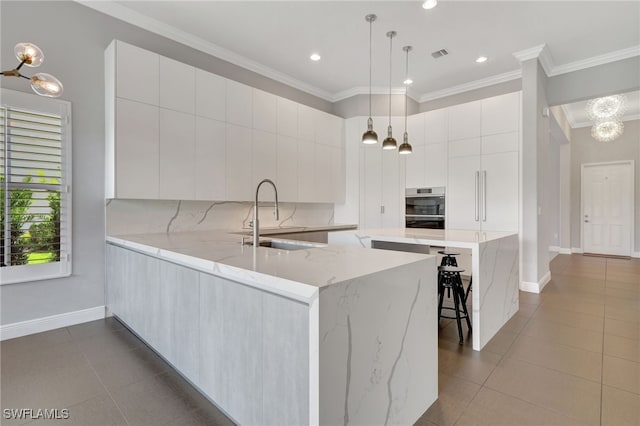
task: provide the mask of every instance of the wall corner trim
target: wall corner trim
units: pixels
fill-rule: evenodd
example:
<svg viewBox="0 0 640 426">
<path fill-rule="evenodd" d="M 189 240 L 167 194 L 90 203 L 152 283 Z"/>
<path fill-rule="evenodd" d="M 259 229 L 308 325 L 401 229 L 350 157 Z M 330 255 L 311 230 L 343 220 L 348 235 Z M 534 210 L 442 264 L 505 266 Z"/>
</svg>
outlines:
<svg viewBox="0 0 640 426">
<path fill-rule="evenodd" d="M 529 292 L 534 293 L 540 293 L 546 285 L 550 282 L 551 278 L 550 271 L 547 271 L 543 277 L 537 282 L 533 282 L 521 281 L 519 286 L 521 291 Z"/>
<path fill-rule="evenodd" d="M 91 308 L 29 320 L 0 326 L 0 341 L 51 330 L 91 321 L 105 318 L 105 306 L 97 306 Z"/>
</svg>

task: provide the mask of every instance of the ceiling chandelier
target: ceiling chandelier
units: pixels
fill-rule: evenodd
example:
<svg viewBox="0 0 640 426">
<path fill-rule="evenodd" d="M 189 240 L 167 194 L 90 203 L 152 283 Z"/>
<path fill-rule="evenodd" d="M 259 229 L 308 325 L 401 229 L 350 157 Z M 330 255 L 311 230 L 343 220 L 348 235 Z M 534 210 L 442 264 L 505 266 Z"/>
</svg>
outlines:
<svg viewBox="0 0 640 426">
<path fill-rule="evenodd" d="M 592 137 L 601 142 L 607 142 L 615 140 L 623 134 L 624 130 L 624 125 L 621 119 L 626 111 L 626 97 L 622 94 L 592 99 L 587 104 L 586 111 L 593 124 L 591 131 Z"/>
<path fill-rule="evenodd" d="M 2 71 L 0 75 L 22 78 L 30 81 L 32 89 L 40 96 L 51 97 L 60 97 L 63 91 L 63 84 L 55 77 L 46 73 L 38 73 L 31 77 L 27 77 L 19 71 L 25 65 L 29 67 L 37 67 L 41 65 L 44 59 L 44 55 L 41 49 L 33 43 L 18 43 L 14 48 L 14 52 L 17 58 L 20 62 L 18 66 L 12 70 Z"/>
</svg>

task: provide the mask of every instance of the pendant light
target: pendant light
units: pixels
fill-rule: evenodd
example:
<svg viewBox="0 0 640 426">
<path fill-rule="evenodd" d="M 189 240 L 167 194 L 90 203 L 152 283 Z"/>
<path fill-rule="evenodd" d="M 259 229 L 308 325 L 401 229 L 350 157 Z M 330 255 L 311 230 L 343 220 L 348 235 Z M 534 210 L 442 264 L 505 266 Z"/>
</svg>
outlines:
<svg viewBox="0 0 640 426">
<path fill-rule="evenodd" d="M 23 66 L 32 67 L 37 67 L 41 65 L 44 59 L 44 55 L 41 49 L 33 43 L 18 43 L 14 48 L 14 52 L 20 63 L 13 69 L 0 72 L 0 75 L 4 76 L 21 78 L 29 80 L 32 88 L 37 95 L 48 97 L 60 97 L 63 91 L 63 85 L 58 79 L 50 74 L 44 73 L 38 73 L 31 77 L 23 75 L 20 70 Z"/>
<path fill-rule="evenodd" d="M 392 85 L 391 87 L 392 79 L 392 42 L 393 38 L 397 35 L 396 31 L 390 31 L 385 35 L 390 38 L 390 43 L 389 70 L 389 116 L 388 133 L 387 138 L 385 138 L 383 142 L 382 149 L 387 150 L 397 149 L 397 144 L 395 139 L 392 135 L 391 114 L 391 107 Z"/>
<path fill-rule="evenodd" d="M 362 144 L 375 144 L 378 142 L 378 138 L 377 133 L 373 130 L 372 109 L 372 63 L 372 24 L 378 17 L 374 14 L 369 14 L 365 16 L 365 20 L 369 23 L 370 28 L 369 41 L 369 116 L 367 124 L 367 128 L 366 132 L 362 135 Z"/>
<path fill-rule="evenodd" d="M 409 143 L 408 139 L 407 124 L 407 117 L 408 89 L 409 73 L 409 52 L 412 50 L 412 46 L 404 46 L 402 50 L 406 52 L 406 65 L 405 88 L 405 102 L 404 109 L 405 129 L 403 137 L 403 143 L 399 147 L 399 154 L 412 154 L 412 147 Z"/>
</svg>

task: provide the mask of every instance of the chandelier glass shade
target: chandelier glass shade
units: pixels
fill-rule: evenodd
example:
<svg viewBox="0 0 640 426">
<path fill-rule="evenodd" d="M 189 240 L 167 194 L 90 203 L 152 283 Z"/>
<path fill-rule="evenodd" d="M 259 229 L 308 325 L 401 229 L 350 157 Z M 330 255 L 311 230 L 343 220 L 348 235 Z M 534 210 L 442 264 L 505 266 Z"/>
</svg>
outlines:
<svg viewBox="0 0 640 426">
<path fill-rule="evenodd" d="M 591 121 L 601 121 L 616 118 L 620 118 L 626 111 L 626 97 L 623 95 L 613 95 L 590 100 L 587 104 L 587 113 Z"/>
<path fill-rule="evenodd" d="M 57 78 L 47 73 L 38 73 L 30 77 L 22 74 L 21 69 L 23 66 L 32 67 L 38 67 L 43 63 L 44 55 L 41 49 L 33 43 L 28 43 L 22 42 L 15 45 L 14 50 L 15 56 L 20 62 L 15 68 L 0 72 L 0 75 L 7 77 L 14 77 L 29 80 L 31 87 L 36 94 L 47 97 L 59 97 L 63 92 L 63 85 Z"/>
<path fill-rule="evenodd" d="M 609 120 L 597 123 L 592 127 L 591 132 L 592 137 L 599 141 L 604 142 L 608 142 L 612 141 L 616 139 L 622 135 L 624 131 L 624 122 L 617 120 Z"/>
</svg>

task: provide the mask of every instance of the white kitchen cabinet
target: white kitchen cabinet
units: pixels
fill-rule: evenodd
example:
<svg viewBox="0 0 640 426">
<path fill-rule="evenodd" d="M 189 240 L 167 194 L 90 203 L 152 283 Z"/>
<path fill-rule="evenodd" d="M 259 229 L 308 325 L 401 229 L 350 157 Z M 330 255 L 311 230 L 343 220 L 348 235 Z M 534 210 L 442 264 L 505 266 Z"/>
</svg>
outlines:
<svg viewBox="0 0 640 426">
<path fill-rule="evenodd" d="M 482 172 L 482 185 L 481 192 L 483 197 L 480 216 L 482 221 L 481 227 L 483 231 L 505 231 L 518 232 L 518 207 L 519 181 L 518 152 L 506 152 L 481 156 Z"/>
<path fill-rule="evenodd" d="M 269 179 L 275 182 L 277 179 L 277 137 L 275 134 L 257 130 L 253 130 L 252 153 L 252 181 L 251 186 L 254 190 L 262 179 Z M 275 194 L 271 185 L 264 185 L 261 189 L 260 196 L 262 200 L 275 200 Z"/>
<path fill-rule="evenodd" d="M 480 230 L 480 224 L 480 168 L 480 156 L 467 156 L 465 157 L 454 157 L 449 159 L 449 167 L 448 182 L 446 196 L 446 227 L 450 229 L 461 229 Z"/>
<path fill-rule="evenodd" d="M 406 156 L 406 173 L 405 184 L 406 188 L 418 188 L 426 186 L 426 174 L 427 168 L 426 149 L 425 145 L 412 145 L 413 150 L 412 154 Z"/>
<path fill-rule="evenodd" d="M 182 200 L 190 200 L 195 198 L 195 116 L 175 111 L 160 108 L 160 134 L 159 143 L 160 147 L 159 194 L 159 199 Z"/>
<path fill-rule="evenodd" d="M 493 231 L 518 231 L 518 208 L 519 180 L 518 151 L 477 156 L 455 157 L 449 159 L 449 168 L 446 204 L 447 214 L 447 227 L 451 229 L 459 229 Z"/>
<path fill-rule="evenodd" d="M 253 89 L 253 128 L 257 130 L 268 132 L 275 134 L 277 127 L 277 97 L 274 95 L 257 89 Z"/>
<path fill-rule="evenodd" d="M 252 127 L 252 109 L 253 91 L 251 87 L 241 83 L 231 80 L 227 80 L 226 89 L 226 122 L 232 124 L 250 128 Z"/>
<path fill-rule="evenodd" d="M 252 180 L 252 174 L 249 170 L 252 164 L 252 130 L 248 128 L 227 123 L 226 128 L 226 199 L 230 201 L 248 201 L 252 200 Z"/>
<path fill-rule="evenodd" d="M 321 112 L 305 105 L 298 105 L 298 138 L 308 141 L 316 141 L 316 127 L 320 125 L 319 121 L 320 121 Z"/>
<path fill-rule="evenodd" d="M 159 99 L 159 55 L 154 53 L 120 41 L 114 40 L 108 47 L 105 56 L 111 55 L 112 65 L 116 66 L 112 77 L 115 78 L 115 96 L 152 105 L 158 105 Z"/>
<path fill-rule="evenodd" d="M 447 142 L 449 137 L 449 109 L 446 108 L 430 111 L 424 113 L 425 128 L 424 131 L 425 144 L 438 144 Z"/>
<path fill-rule="evenodd" d="M 382 197 L 382 151 L 379 143 L 375 145 L 361 145 L 362 167 L 361 176 L 361 202 L 359 227 L 364 229 L 369 228 L 378 228 L 382 227 L 383 202 Z"/>
<path fill-rule="evenodd" d="M 482 106 L 482 101 L 475 101 L 448 108 L 448 141 L 455 140 L 472 138 L 481 136 Z"/>
<path fill-rule="evenodd" d="M 424 146 L 425 151 L 424 172 L 424 179 L 422 187 L 447 187 L 448 146 L 446 143 L 428 144 Z M 407 158 L 407 167 L 408 169 L 409 156 Z"/>
<path fill-rule="evenodd" d="M 109 146 L 114 152 L 114 164 L 112 165 L 114 172 L 108 174 L 113 181 L 109 185 L 114 190 L 114 194 L 106 194 L 112 197 L 138 199 L 157 199 L 159 195 L 159 107 L 123 99 L 116 99 L 116 121 L 115 138 L 118 144 L 117 149 L 113 145 Z"/>
<path fill-rule="evenodd" d="M 448 144 L 448 157 L 455 157 L 475 155 L 481 155 L 481 145 L 482 141 L 481 137 L 473 137 L 475 138 L 462 139 L 450 141 Z"/>
<path fill-rule="evenodd" d="M 425 143 L 425 113 L 421 113 L 407 117 L 407 129 L 409 137 L 410 143 L 413 148 L 424 145 Z"/>
<path fill-rule="evenodd" d="M 318 202 L 331 203 L 345 198 L 344 145 L 344 122 L 341 118 L 168 58 L 115 40 L 105 51 L 106 141 L 106 176 L 105 191 L 107 198 L 250 201 L 256 184 L 263 178 L 270 178 L 278 183 L 284 201 Z"/>
<path fill-rule="evenodd" d="M 226 121 L 226 88 L 227 80 L 221 76 L 198 69 L 195 70 L 196 87 L 196 99 L 195 103 L 196 111 L 196 115 L 220 121 Z"/>
<path fill-rule="evenodd" d="M 495 134 L 492 135 L 482 136 L 481 143 L 481 151 L 483 155 L 495 153 L 519 151 L 519 131 L 514 132 Z"/>
<path fill-rule="evenodd" d="M 195 114 L 195 94 L 196 90 L 195 81 L 195 68 L 188 65 L 160 55 L 159 64 L 159 107 L 191 114 Z"/>
<path fill-rule="evenodd" d="M 195 200 L 226 200 L 226 123 L 202 117 L 196 117 L 195 142 Z"/>
<path fill-rule="evenodd" d="M 298 138 L 298 104 L 290 100 L 284 98 L 278 97 L 277 102 L 277 134 L 287 136 Z"/>
<path fill-rule="evenodd" d="M 298 140 L 297 162 L 298 176 L 298 202 L 311 202 L 316 200 L 316 172 L 315 143 L 302 140 Z"/>
<path fill-rule="evenodd" d="M 290 137 L 277 135 L 277 165 L 276 182 L 278 189 L 280 199 L 284 202 L 294 202 L 298 201 L 298 143 L 296 139 Z"/>
<path fill-rule="evenodd" d="M 521 115 L 521 92 L 516 92 L 489 98 L 482 99 L 482 135 L 487 135 L 510 132 L 515 132 L 519 130 Z"/>
</svg>

